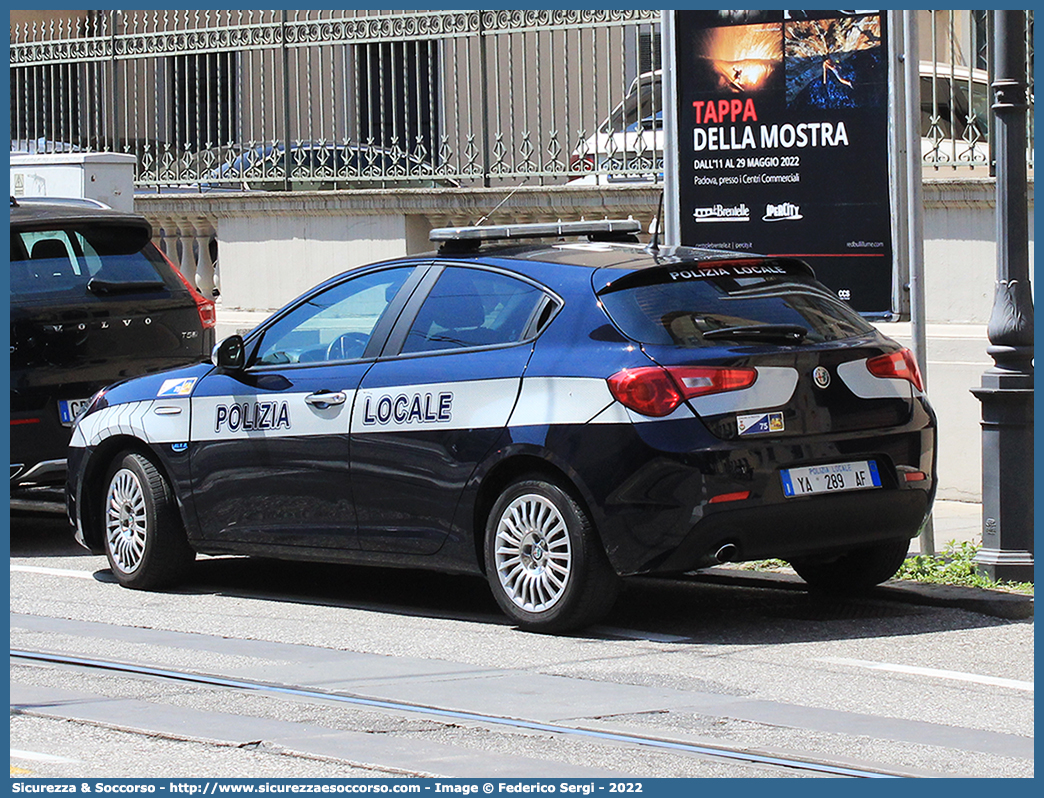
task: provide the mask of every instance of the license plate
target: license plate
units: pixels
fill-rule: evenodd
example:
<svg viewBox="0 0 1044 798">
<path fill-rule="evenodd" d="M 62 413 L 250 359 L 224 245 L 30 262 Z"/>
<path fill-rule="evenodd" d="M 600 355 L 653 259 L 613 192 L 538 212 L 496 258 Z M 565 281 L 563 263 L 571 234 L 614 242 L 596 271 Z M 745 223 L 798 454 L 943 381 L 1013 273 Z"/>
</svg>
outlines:
<svg viewBox="0 0 1044 798">
<path fill-rule="evenodd" d="M 90 404 L 90 397 L 83 399 L 60 400 L 58 405 L 60 420 L 63 426 L 72 426 L 77 415 Z"/>
<path fill-rule="evenodd" d="M 836 492 L 848 490 L 881 488 L 881 481 L 876 461 L 859 461 L 780 470 L 785 498 L 798 496 Z"/>
</svg>

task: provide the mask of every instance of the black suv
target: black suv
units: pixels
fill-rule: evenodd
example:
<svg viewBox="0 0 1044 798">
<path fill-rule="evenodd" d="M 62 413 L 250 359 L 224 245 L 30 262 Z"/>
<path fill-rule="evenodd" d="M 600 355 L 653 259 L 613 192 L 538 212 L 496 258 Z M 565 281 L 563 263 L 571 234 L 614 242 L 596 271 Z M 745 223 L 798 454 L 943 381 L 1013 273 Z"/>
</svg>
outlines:
<svg viewBox="0 0 1044 798">
<path fill-rule="evenodd" d="M 213 301 L 200 295 L 151 241 L 151 225 L 141 216 L 113 210 L 85 200 L 16 200 L 12 197 L 10 210 L 11 380 L 11 495 L 13 507 L 23 503 L 64 502 L 66 452 L 74 419 L 98 389 L 124 378 L 198 361 L 208 356 L 214 342 L 215 311 Z"/>
</svg>

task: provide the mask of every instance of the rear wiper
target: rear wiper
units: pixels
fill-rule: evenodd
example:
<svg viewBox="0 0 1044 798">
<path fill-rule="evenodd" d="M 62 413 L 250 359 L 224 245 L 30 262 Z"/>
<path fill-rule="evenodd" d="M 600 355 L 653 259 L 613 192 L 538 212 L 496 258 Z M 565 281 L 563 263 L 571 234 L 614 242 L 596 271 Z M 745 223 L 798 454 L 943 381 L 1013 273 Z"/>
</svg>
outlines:
<svg viewBox="0 0 1044 798">
<path fill-rule="evenodd" d="M 98 294 L 135 293 L 154 291 L 162 291 L 165 287 L 165 283 L 161 281 L 109 281 L 92 278 L 87 285 L 87 289 L 93 293 Z"/>
<path fill-rule="evenodd" d="M 801 341 L 808 334 L 808 330 L 800 325 L 778 324 L 764 324 L 762 325 L 749 325 L 721 328 L 708 331 L 702 333 L 704 339 L 730 338 L 760 340 L 775 340 L 796 343 Z"/>
</svg>

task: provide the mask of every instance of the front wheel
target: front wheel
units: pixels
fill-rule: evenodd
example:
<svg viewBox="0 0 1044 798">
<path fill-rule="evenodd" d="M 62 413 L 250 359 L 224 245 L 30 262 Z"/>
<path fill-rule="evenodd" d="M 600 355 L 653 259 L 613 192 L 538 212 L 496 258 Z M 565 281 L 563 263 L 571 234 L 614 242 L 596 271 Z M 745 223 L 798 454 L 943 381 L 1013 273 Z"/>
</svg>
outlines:
<svg viewBox="0 0 1044 798">
<path fill-rule="evenodd" d="M 495 503 L 486 525 L 485 554 L 487 577 L 499 606 L 520 628 L 545 632 L 561 632 L 589 625 L 604 617 L 612 607 L 619 590 L 619 579 L 613 570 L 595 534 L 587 514 L 571 496 L 556 484 L 539 479 L 524 479 L 509 485 Z"/>
<path fill-rule="evenodd" d="M 880 543 L 848 552 L 836 559 L 828 562 L 796 559 L 790 563 L 796 572 L 813 588 L 836 594 L 855 593 L 869 589 L 893 577 L 903 563 L 909 550 L 910 540 L 904 538 Z"/>
<path fill-rule="evenodd" d="M 189 545 L 170 485 L 165 477 L 150 460 L 137 453 L 126 452 L 117 457 L 106 478 L 103 514 L 105 551 L 112 571 L 122 586 L 138 589 L 157 589 L 175 584 L 185 576 L 195 556 Z"/>
</svg>

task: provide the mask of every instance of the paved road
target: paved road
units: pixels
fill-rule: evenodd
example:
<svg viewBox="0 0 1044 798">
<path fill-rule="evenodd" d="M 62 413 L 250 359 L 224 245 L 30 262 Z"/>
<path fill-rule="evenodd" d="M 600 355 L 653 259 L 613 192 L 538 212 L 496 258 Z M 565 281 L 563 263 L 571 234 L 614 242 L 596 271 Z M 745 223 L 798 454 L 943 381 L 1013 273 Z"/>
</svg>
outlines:
<svg viewBox="0 0 1044 798">
<path fill-rule="evenodd" d="M 481 580 L 404 571 L 284 563 L 231 557 L 200 559 L 190 584 L 165 594 L 128 591 L 113 583 L 104 561 L 75 547 L 60 518 L 15 516 L 11 544 L 11 650 L 138 664 L 170 671 L 215 675 L 241 684 L 233 688 L 12 657 L 11 775 L 90 777 L 361 777 L 434 776 L 671 777 L 817 775 L 710 756 L 698 747 L 720 747 L 910 775 L 1033 776 L 1033 620 L 1009 620 L 958 608 L 895 600 L 887 591 L 855 601 L 817 598 L 784 579 L 730 585 L 727 579 L 632 580 L 606 624 L 577 636 L 526 634 L 505 623 Z M 300 686 L 309 693 L 275 695 L 243 684 Z M 675 750 L 631 744 L 618 735 L 669 741 Z"/>
</svg>

